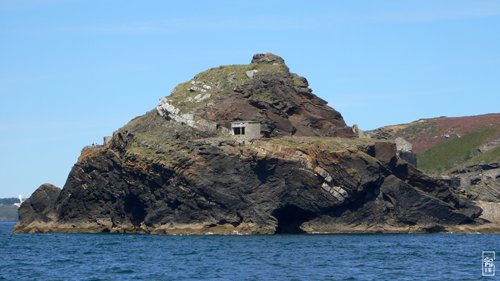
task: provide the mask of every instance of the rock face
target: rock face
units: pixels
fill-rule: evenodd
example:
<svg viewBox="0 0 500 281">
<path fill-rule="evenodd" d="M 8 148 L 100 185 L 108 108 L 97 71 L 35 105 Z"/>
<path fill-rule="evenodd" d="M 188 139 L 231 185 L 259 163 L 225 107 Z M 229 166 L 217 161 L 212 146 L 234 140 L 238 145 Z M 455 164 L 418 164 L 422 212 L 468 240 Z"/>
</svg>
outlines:
<svg viewBox="0 0 500 281">
<path fill-rule="evenodd" d="M 216 132 L 218 128 L 228 128 L 233 120 L 248 120 L 261 121 L 263 128 L 263 134 L 267 137 L 294 136 L 322 136 L 355 137 L 351 128 L 347 127 L 340 113 L 329 107 L 325 101 L 312 94 L 306 79 L 290 72 L 283 59 L 271 54 L 256 54 L 249 65 L 233 65 L 214 68 L 196 75 L 192 80 L 182 83 L 175 88 L 170 96 L 163 98 L 157 108 L 159 114 L 200 130 Z"/>
<path fill-rule="evenodd" d="M 413 164 L 426 173 L 437 177 L 455 189 L 462 196 L 477 201 L 480 205 L 485 202 L 500 203 L 500 114 L 488 114 L 476 116 L 456 117 L 452 118 L 444 117 L 429 119 L 422 119 L 411 123 L 384 127 L 365 133 L 370 137 L 380 139 L 394 139 L 400 151 L 400 157 Z M 496 209 L 489 207 L 484 209 L 483 215 L 488 216 L 487 212 Z M 416 152 L 416 154 L 408 153 L 408 151 Z"/>
<path fill-rule="evenodd" d="M 57 214 L 55 210 L 56 201 L 62 189 L 60 189 L 51 184 L 43 184 L 35 191 L 27 201 L 29 203 L 23 203 L 19 209 L 19 221 L 27 222 L 33 225 L 34 228 L 37 223 L 44 223 L 53 221 L 57 219 Z"/>
<path fill-rule="evenodd" d="M 20 208 L 20 220 L 15 228 L 15 232 L 136 232 L 178 234 L 224 233 L 229 234 L 320 232 L 425 232 L 455 230 L 459 227 L 488 229 L 488 222 L 479 218 L 481 209 L 456 194 L 444 183 L 428 177 L 398 157 L 395 143 L 355 138 L 339 113 L 313 94 L 305 79 L 289 72 L 282 58 L 270 54 L 254 55 L 251 64 L 215 68 L 199 74 L 192 80 L 179 85 L 169 97 L 163 98 L 157 108 L 133 120 L 117 131 L 106 145 L 86 148 L 72 169 L 62 190 L 46 185 L 41 186 Z M 229 123 L 235 120 L 261 120 L 264 138 L 242 143 L 229 136 Z"/>
<path fill-rule="evenodd" d="M 473 165 L 463 168 L 461 168 L 451 171 L 447 177 L 459 191 L 471 199 L 492 202 L 500 202 L 500 163 L 491 163 L 487 164 L 481 164 Z"/>
</svg>

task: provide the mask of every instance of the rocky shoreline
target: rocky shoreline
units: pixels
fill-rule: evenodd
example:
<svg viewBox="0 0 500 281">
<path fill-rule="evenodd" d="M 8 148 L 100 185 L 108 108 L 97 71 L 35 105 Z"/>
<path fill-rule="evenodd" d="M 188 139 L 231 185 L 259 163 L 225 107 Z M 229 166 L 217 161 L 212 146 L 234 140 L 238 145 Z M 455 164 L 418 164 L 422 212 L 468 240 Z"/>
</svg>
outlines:
<svg viewBox="0 0 500 281">
<path fill-rule="evenodd" d="M 192 224 L 172 224 L 153 227 L 137 227 L 131 224 L 113 227 L 111 222 L 102 222 L 96 223 L 73 223 L 69 224 L 48 222 L 35 222 L 25 226 L 16 226 L 15 233 L 126 233 L 149 234 L 174 235 L 270 235 L 276 234 L 274 227 L 260 227 L 253 224 L 242 224 L 235 227 L 231 224 L 219 225 L 214 226 L 211 222 Z M 500 233 L 500 224 L 496 223 L 490 223 L 471 225 L 461 225 L 445 226 L 433 224 L 423 225 L 404 226 L 378 225 L 318 225 L 314 226 L 308 225 L 303 228 L 305 230 L 300 234 L 375 234 L 379 233 L 394 234 L 445 233 L 478 234 L 478 233 L 489 234 L 496 234 Z"/>
</svg>

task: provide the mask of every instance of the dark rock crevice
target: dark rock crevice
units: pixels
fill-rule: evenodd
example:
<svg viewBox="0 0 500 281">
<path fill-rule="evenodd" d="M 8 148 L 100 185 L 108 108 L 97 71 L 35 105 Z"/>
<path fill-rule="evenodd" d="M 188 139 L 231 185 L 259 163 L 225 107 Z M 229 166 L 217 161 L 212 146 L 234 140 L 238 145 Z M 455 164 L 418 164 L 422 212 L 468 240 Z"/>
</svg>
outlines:
<svg viewBox="0 0 500 281">
<path fill-rule="evenodd" d="M 304 233 L 304 231 L 300 228 L 303 223 L 308 221 L 314 218 L 316 216 L 313 212 L 305 210 L 294 205 L 286 205 L 275 210 L 271 213 L 273 217 L 277 220 L 276 234 L 295 234 Z"/>
<path fill-rule="evenodd" d="M 269 159 L 265 158 L 260 160 L 259 161 L 258 159 L 254 169 L 257 176 L 260 182 L 262 183 L 266 182 L 267 179 L 274 174 L 275 168 L 278 163 L 277 159 Z"/>
<path fill-rule="evenodd" d="M 135 226 L 139 226 L 141 222 L 143 222 L 145 217 L 147 213 L 145 204 L 144 203 L 139 196 L 138 196 L 134 194 L 129 194 L 125 196 L 124 201 L 124 209 L 125 213 L 129 216 L 131 223 Z"/>
</svg>

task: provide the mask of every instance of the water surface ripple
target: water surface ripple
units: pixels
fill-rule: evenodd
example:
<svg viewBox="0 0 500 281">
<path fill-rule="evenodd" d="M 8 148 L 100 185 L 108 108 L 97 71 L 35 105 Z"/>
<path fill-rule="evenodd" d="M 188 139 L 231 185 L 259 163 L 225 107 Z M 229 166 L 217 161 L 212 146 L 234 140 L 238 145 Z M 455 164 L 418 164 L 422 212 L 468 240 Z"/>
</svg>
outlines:
<svg viewBox="0 0 500 281">
<path fill-rule="evenodd" d="M 12 235 L 13 223 L 0 223 L 0 280 L 476 280 L 481 279 L 481 254 L 483 250 L 500 250 L 500 235 L 428 234 L 391 235 L 387 234 L 365 235 L 292 235 L 256 236 L 174 236 L 152 235 L 110 234 L 32 234 Z M 498 257 L 496 263 L 498 269 L 500 265 Z"/>
</svg>

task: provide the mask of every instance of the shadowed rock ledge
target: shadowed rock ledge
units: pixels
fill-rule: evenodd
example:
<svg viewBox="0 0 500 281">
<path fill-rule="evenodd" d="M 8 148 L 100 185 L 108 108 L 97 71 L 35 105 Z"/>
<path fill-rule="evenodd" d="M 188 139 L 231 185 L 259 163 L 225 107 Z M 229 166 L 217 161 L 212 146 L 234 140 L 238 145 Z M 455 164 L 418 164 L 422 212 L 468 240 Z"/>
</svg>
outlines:
<svg viewBox="0 0 500 281">
<path fill-rule="evenodd" d="M 133 120 L 117 131 L 105 145 L 84 148 L 78 161 L 73 167 L 62 190 L 47 184 L 41 186 L 19 209 L 20 218 L 14 232 L 127 232 L 173 234 L 263 234 L 286 233 L 382 232 L 498 231 L 497 225 L 479 217 L 482 209 L 453 192 L 446 184 L 426 176 L 411 165 L 398 158 L 394 143 L 355 138 L 352 129 L 346 125 L 341 115 L 312 93 L 306 79 L 290 72 L 283 59 L 271 54 L 258 54 L 253 57 L 251 64 L 226 66 L 210 69 L 177 86 L 170 96 L 163 98 L 155 109 Z M 230 123 L 236 120 L 253 120 L 261 123 L 263 138 L 242 142 L 230 136 Z"/>
</svg>

